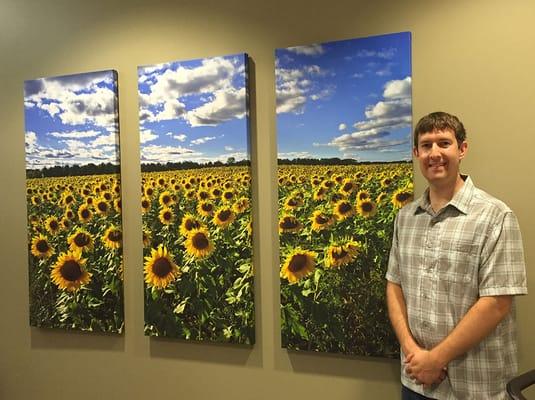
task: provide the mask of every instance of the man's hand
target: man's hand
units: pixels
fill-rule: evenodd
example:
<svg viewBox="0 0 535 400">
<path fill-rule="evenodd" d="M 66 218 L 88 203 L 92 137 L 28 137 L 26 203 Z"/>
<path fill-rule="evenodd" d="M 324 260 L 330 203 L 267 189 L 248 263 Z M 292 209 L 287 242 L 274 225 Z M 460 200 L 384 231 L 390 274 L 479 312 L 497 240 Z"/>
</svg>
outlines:
<svg viewBox="0 0 535 400">
<path fill-rule="evenodd" d="M 435 384 L 438 384 L 444 380 L 446 376 L 446 371 L 444 367 L 440 365 L 437 359 L 433 357 L 432 353 L 430 351 L 422 349 L 418 349 L 410 354 L 404 359 L 405 367 L 405 371 L 410 378 L 415 380 L 416 382 L 425 386 L 431 386 Z"/>
</svg>

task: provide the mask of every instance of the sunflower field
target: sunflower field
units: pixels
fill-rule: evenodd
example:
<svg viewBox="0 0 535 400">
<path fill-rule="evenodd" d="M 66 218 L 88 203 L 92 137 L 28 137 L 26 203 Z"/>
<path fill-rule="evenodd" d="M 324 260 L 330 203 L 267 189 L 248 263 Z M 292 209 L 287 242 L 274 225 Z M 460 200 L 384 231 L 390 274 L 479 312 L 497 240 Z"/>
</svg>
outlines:
<svg viewBox="0 0 535 400">
<path fill-rule="evenodd" d="M 121 333 L 124 325 L 123 302 L 123 275 L 120 182 L 118 174 L 102 175 L 55 177 L 27 179 L 27 197 L 30 303 L 30 325 L 38 327 L 57 328 L 114 333 Z"/>
<path fill-rule="evenodd" d="M 282 344 L 287 349 L 339 353 L 368 356 L 397 357 L 399 353 L 397 341 L 388 321 L 385 298 L 385 277 L 393 231 L 393 222 L 398 209 L 413 200 L 412 163 L 386 163 L 361 165 L 280 165 L 278 177 L 279 189 L 279 214 L 281 297 Z"/>
<path fill-rule="evenodd" d="M 145 299 L 145 334 L 152 336 L 165 336 L 186 339 L 248 344 L 254 343 L 254 304 L 251 227 L 250 178 L 249 166 L 223 166 L 218 167 L 159 172 L 143 172 L 142 177 L 142 195 L 141 206 L 143 226 Z"/>
</svg>

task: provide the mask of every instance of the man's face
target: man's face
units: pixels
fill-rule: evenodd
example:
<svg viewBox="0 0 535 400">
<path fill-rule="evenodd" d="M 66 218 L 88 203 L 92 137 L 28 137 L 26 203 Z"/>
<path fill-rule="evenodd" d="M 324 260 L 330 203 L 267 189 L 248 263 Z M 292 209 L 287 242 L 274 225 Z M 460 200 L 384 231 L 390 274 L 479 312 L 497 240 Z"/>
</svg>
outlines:
<svg viewBox="0 0 535 400">
<path fill-rule="evenodd" d="M 459 146 L 452 130 L 437 130 L 420 134 L 418 138 L 418 146 L 414 150 L 414 156 L 418 159 L 421 171 L 429 184 L 442 186 L 447 185 L 455 185 L 459 172 L 459 168 L 460 160 L 465 156 L 468 143 L 464 142 Z"/>
</svg>

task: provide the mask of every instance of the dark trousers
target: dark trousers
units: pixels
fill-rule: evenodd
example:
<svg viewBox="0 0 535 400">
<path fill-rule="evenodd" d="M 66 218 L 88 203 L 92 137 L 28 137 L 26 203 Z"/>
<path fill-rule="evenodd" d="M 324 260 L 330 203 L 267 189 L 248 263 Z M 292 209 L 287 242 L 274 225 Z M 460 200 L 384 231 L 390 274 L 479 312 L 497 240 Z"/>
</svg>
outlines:
<svg viewBox="0 0 535 400">
<path fill-rule="evenodd" d="M 402 400 L 432 400 L 434 399 L 425 396 L 413 391 L 410 389 L 402 385 L 402 387 L 401 396 Z"/>
</svg>

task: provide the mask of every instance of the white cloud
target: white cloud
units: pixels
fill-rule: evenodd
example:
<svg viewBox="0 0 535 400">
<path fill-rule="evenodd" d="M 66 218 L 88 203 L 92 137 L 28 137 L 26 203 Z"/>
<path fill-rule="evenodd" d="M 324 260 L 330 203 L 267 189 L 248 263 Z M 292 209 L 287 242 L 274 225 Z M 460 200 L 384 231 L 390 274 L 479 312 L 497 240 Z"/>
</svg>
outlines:
<svg viewBox="0 0 535 400">
<path fill-rule="evenodd" d="M 234 150 L 234 148 L 230 146 L 224 146 L 225 151 L 229 151 L 229 152 Z"/>
<path fill-rule="evenodd" d="M 187 112 L 185 118 L 192 127 L 203 126 L 214 126 L 229 120 L 243 118 L 246 114 L 246 92 L 244 87 L 240 89 L 229 88 L 224 90 L 219 90 L 214 92 L 212 101 L 204 104 L 197 108 Z"/>
<path fill-rule="evenodd" d="M 276 100 L 277 104 L 276 113 L 290 113 L 299 114 L 303 113 L 306 102 L 308 98 L 312 100 L 319 100 L 329 96 L 333 93 L 335 87 L 330 87 L 314 92 L 313 81 L 308 78 L 312 76 L 321 76 L 326 74 L 327 72 L 316 65 L 309 65 L 299 69 L 289 69 L 276 67 Z"/>
<path fill-rule="evenodd" d="M 179 134 L 177 135 L 173 135 L 172 137 L 177 140 L 181 142 L 183 142 L 187 139 L 187 135 L 183 134 Z M 172 134 L 171 131 L 170 133 Z"/>
<path fill-rule="evenodd" d="M 320 55 L 324 53 L 325 49 L 319 44 L 315 44 L 311 45 L 290 47 L 286 49 L 289 51 L 297 54 L 304 55 Z"/>
<path fill-rule="evenodd" d="M 82 131 L 50 132 L 46 134 L 51 136 L 59 138 L 72 138 L 76 139 L 83 138 L 95 137 L 101 134 L 100 132 L 94 130 L 91 130 L 87 131 Z"/>
<path fill-rule="evenodd" d="M 152 130 L 145 129 L 140 132 L 140 143 L 144 144 L 145 143 L 155 140 L 158 138 L 158 135 L 151 131 Z"/>
<path fill-rule="evenodd" d="M 400 80 L 394 80 L 390 81 L 385 84 L 383 96 L 387 99 L 392 99 L 407 98 L 411 96 L 411 77 L 409 76 L 404 79 Z"/>
<path fill-rule="evenodd" d="M 366 119 L 353 124 L 354 132 L 344 134 L 334 138 L 328 145 L 335 147 L 340 151 L 348 154 L 357 151 L 368 151 L 373 150 L 385 152 L 386 151 L 395 151 L 397 146 L 406 145 L 410 140 L 410 135 L 402 139 L 391 139 L 390 135 L 393 130 L 404 128 L 409 128 L 412 120 L 412 107 L 410 94 L 411 78 L 407 77 L 403 80 L 393 80 L 386 83 L 384 88 L 383 99 L 374 104 L 367 106 L 365 112 Z"/>
<path fill-rule="evenodd" d="M 397 50 L 396 48 L 387 48 L 389 49 L 373 50 L 362 50 L 357 53 L 357 57 L 366 58 L 372 58 L 391 59 L 394 57 Z"/>
<path fill-rule="evenodd" d="M 281 159 L 288 159 L 307 158 L 313 158 L 313 157 L 310 153 L 305 151 L 306 152 L 284 152 L 278 153 L 278 158 Z"/>
<path fill-rule="evenodd" d="M 343 131 L 347 129 L 347 125 L 344 123 L 340 123 L 338 127 L 339 132 L 340 131 Z"/>
<path fill-rule="evenodd" d="M 109 72 L 83 74 L 53 78 L 45 78 L 25 82 L 25 104 L 33 104 L 53 117 L 59 117 L 62 123 L 68 125 L 91 124 L 105 128 L 114 127 L 116 120 L 116 98 L 114 90 L 102 86 L 103 83 L 110 84 L 114 75 Z"/>
<path fill-rule="evenodd" d="M 91 147 L 95 147 L 107 145 L 117 145 L 119 142 L 118 138 L 118 134 L 112 132 L 107 135 L 101 135 L 98 137 L 92 142 L 90 144 Z"/>
<path fill-rule="evenodd" d="M 216 137 L 202 137 L 191 141 L 191 144 L 196 145 L 203 144 L 209 141 L 216 139 Z"/>
<path fill-rule="evenodd" d="M 178 146 L 166 146 L 152 145 L 148 145 L 141 148 L 141 161 L 144 163 L 159 163 L 176 162 L 190 160 L 192 156 L 196 155 L 200 155 L 203 153 L 197 153 L 190 149 Z"/>
</svg>

